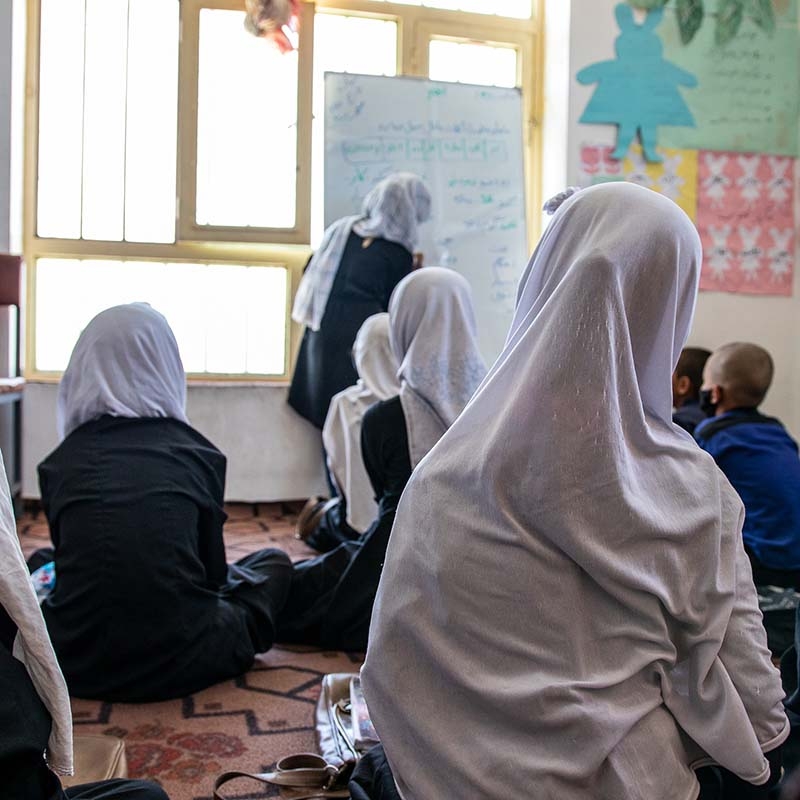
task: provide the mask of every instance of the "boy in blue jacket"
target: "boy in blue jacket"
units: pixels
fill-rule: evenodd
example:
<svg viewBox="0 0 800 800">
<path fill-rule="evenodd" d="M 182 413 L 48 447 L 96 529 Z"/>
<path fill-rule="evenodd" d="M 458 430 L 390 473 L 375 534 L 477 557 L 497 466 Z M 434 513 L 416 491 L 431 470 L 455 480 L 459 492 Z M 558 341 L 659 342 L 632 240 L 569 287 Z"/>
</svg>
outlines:
<svg viewBox="0 0 800 800">
<path fill-rule="evenodd" d="M 743 501 L 746 513 L 743 530 L 744 545 L 751 561 L 755 586 L 775 586 L 800 589 L 800 461 L 798 447 L 779 420 L 764 415 L 758 410 L 772 382 L 774 371 L 773 361 L 768 352 L 755 344 L 733 343 L 721 347 L 712 354 L 704 368 L 701 403 L 713 416 L 697 425 L 695 436 L 700 446 L 712 455 Z"/>
</svg>

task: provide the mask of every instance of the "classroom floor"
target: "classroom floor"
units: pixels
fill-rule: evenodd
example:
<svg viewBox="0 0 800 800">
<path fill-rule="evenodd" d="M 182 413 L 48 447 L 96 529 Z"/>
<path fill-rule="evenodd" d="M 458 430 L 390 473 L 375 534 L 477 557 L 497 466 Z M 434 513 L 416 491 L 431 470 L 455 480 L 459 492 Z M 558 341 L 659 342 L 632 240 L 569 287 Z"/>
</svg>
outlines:
<svg viewBox="0 0 800 800">
<path fill-rule="evenodd" d="M 322 676 L 327 673 L 358 671 L 362 654 L 349 654 L 296 647 L 276 647 L 259 658 L 251 672 L 181 700 L 139 705 L 73 700 L 73 713 L 76 736 L 82 733 L 114 735 L 125 739 L 130 777 L 151 779 L 161 784 L 172 800 L 211 800 L 214 777 L 227 770 L 262 772 L 271 769 L 279 757 L 293 752 L 314 751 L 313 712 Z M 295 560 L 314 553 L 293 536 L 298 504 L 234 504 L 227 507 L 229 518 L 224 531 L 229 562 L 258 549 L 273 546 L 286 550 Z M 29 511 L 19 520 L 18 529 L 24 554 L 49 544 L 48 528 L 42 513 Z M 280 796 L 277 791 L 257 788 L 261 785 L 242 780 L 226 791 L 228 800 L 244 800 Z"/>
</svg>

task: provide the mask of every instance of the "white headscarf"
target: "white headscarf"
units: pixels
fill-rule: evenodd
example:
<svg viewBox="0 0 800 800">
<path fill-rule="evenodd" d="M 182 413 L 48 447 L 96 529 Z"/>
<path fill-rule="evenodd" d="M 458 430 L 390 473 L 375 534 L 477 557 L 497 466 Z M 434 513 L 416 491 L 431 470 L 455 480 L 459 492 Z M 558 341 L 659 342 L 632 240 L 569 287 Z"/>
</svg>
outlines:
<svg viewBox="0 0 800 800">
<path fill-rule="evenodd" d="M 73 774 L 72 723 L 70 703 L 66 685 L 55 655 L 19 543 L 5 469 L 0 454 L 0 603 L 18 629 L 13 648 L 13 655 L 24 664 L 35 688 L 52 719 L 52 725 L 46 753 L 47 763 L 51 770 L 60 775 Z"/>
<path fill-rule="evenodd" d="M 103 415 L 132 418 L 169 417 L 187 423 L 185 411 L 186 393 L 185 375 L 176 340 L 165 318 L 144 302 L 108 308 L 92 319 L 78 339 L 59 387 L 57 414 L 58 433 L 63 438 L 80 426 Z"/>
<path fill-rule="evenodd" d="M 374 493 L 364 466 L 361 450 L 361 423 L 366 410 L 376 402 L 396 396 L 400 390 L 397 374 L 397 363 L 389 342 L 389 313 L 380 313 L 367 318 L 359 330 L 354 344 L 353 355 L 359 378 L 357 384 L 336 395 L 332 400 L 323 431 L 323 439 L 330 468 L 338 488 L 346 498 L 347 524 L 362 534 L 377 517 L 377 506 L 374 500 Z"/>
<path fill-rule="evenodd" d="M 429 219 L 431 211 L 431 195 L 421 177 L 411 173 L 398 173 L 389 176 L 375 186 L 364 199 L 361 215 L 342 218 L 327 228 L 320 246 L 308 264 L 297 291 L 292 313 L 293 319 L 315 331 L 319 329 L 329 297 L 350 233 L 354 230 L 359 236 L 381 238 L 399 244 L 413 254 L 419 239 L 419 225 Z"/>
<path fill-rule="evenodd" d="M 439 267 L 427 267 L 409 274 L 395 288 L 389 304 L 391 346 L 400 365 L 398 373 L 401 383 L 400 397 L 407 425 L 411 463 L 414 468 L 431 449 L 460 414 L 486 374 L 486 368 L 478 349 L 476 327 L 471 288 L 462 276 L 451 270 Z"/>
<path fill-rule="evenodd" d="M 375 607 L 363 682 L 371 714 L 404 800 L 452 796 L 453 785 L 464 800 L 504 800 L 521 795 L 576 800 L 607 798 L 689 800 L 698 788 L 689 765 L 695 758 L 711 758 L 753 784 L 766 782 L 770 771 L 764 755 L 788 735 L 779 677 L 770 660 L 749 564 L 741 540 L 743 505 L 713 460 L 671 421 L 670 377 L 691 325 L 703 250 L 691 221 L 669 199 L 628 183 L 590 188 L 567 201 L 554 217 L 521 281 L 516 313 L 505 349 L 465 411 L 412 476 L 398 509 Z"/>
</svg>

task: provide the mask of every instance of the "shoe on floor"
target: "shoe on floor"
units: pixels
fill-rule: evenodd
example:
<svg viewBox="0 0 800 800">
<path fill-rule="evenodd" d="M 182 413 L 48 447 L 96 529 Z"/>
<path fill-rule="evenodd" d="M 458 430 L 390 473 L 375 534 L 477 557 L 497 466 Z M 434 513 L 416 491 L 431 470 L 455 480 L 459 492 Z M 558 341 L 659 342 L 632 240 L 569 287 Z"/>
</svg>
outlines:
<svg viewBox="0 0 800 800">
<path fill-rule="evenodd" d="M 316 529 L 324 512 L 324 507 L 327 499 L 317 496 L 312 496 L 308 500 L 299 514 L 296 524 L 296 538 L 306 541 L 307 539 Z"/>
</svg>

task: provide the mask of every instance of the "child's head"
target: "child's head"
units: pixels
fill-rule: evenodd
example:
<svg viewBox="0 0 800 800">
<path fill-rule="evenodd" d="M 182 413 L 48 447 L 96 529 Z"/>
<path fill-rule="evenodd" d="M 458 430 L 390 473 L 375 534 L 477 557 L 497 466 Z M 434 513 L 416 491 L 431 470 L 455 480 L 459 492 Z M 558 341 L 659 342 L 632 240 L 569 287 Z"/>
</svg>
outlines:
<svg viewBox="0 0 800 800">
<path fill-rule="evenodd" d="M 704 348 L 683 348 L 672 377 L 673 406 L 679 408 L 689 401 L 699 401 L 701 387 L 703 380 L 703 371 L 707 361 L 712 353 Z"/>
<path fill-rule="evenodd" d="M 774 371 L 773 361 L 769 353 L 762 347 L 749 343 L 731 343 L 716 349 L 707 362 L 703 374 L 703 384 L 702 389 L 705 394 L 704 400 L 719 413 L 736 408 L 757 408 L 763 401 L 772 382 Z"/>
</svg>

